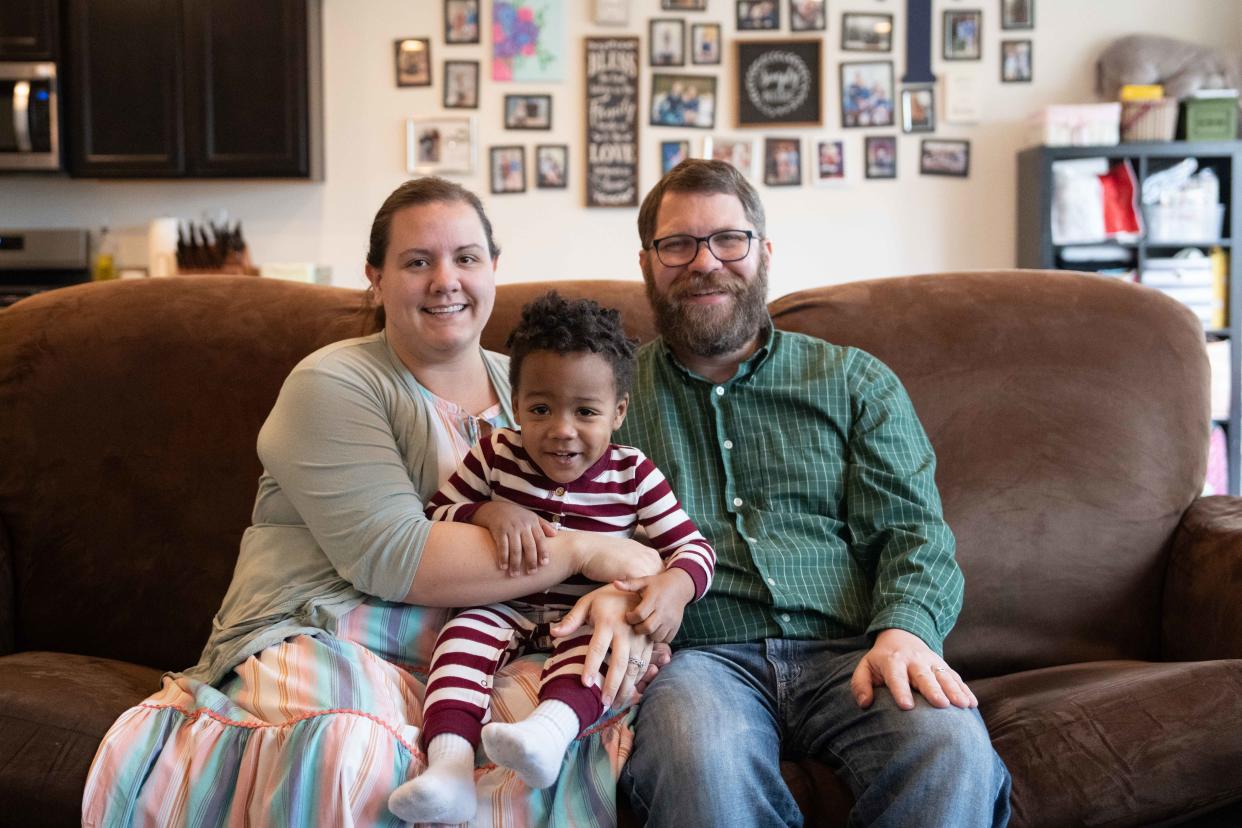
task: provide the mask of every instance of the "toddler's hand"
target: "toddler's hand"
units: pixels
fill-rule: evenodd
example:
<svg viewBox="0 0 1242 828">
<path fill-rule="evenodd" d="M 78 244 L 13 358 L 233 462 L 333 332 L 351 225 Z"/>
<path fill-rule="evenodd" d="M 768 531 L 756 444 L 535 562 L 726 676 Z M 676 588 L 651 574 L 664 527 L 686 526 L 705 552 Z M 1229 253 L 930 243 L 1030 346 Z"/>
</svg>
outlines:
<svg viewBox="0 0 1242 828">
<path fill-rule="evenodd" d="M 558 531 L 555 527 L 528 509 L 511 503 L 493 501 L 482 504 L 471 517 L 471 523 L 488 529 L 495 543 L 498 553 L 498 569 L 507 570 L 510 576 L 533 573 L 541 565 L 549 562 L 549 553 L 545 544 L 545 538 L 554 537 Z"/>
<path fill-rule="evenodd" d="M 642 593 L 642 601 L 626 614 L 626 621 L 634 626 L 635 632 L 647 635 L 652 642 L 667 643 L 672 641 L 680 627 L 685 607 L 694 597 L 694 583 L 688 573 L 674 566 L 653 576 L 614 581 L 614 586 L 625 591 Z"/>
</svg>

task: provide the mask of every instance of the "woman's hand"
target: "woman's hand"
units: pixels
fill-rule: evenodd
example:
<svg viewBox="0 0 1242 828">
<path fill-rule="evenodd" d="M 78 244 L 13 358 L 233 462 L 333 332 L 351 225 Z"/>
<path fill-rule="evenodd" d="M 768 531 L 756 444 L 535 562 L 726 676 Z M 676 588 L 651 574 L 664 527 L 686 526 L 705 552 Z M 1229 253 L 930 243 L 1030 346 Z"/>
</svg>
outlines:
<svg viewBox="0 0 1242 828">
<path fill-rule="evenodd" d="M 650 661 L 644 674 L 635 685 L 635 692 L 642 694 L 659 671 L 671 661 L 672 654 L 670 645 L 658 643 L 653 646 Z"/>
<path fill-rule="evenodd" d="M 510 576 L 533 573 L 542 565 L 547 564 L 550 559 L 545 539 L 557 535 L 557 528 L 530 510 L 516 504 L 493 500 L 480 505 L 470 518 L 470 522 L 487 529 L 491 535 L 497 550 L 499 568 L 507 571 Z"/>
<path fill-rule="evenodd" d="M 657 551 L 646 545 L 633 540 L 606 536 L 589 532 L 575 532 L 574 536 L 579 572 L 588 579 L 602 583 L 654 575 L 662 570 L 663 564 Z"/>
<path fill-rule="evenodd" d="M 593 631 L 584 664 L 582 680 L 588 687 L 592 680 L 599 681 L 599 669 L 608 655 L 608 671 L 601 688 L 602 700 L 606 707 L 611 707 L 615 699 L 628 700 L 633 693 L 636 681 L 645 673 L 651 659 L 652 644 L 646 636 L 635 632 L 625 618 L 626 614 L 639 603 L 639 597 L 607 584 L 582 597 L 562 619 L 551 627 L 551 635 L 558 637 L 564 637 L 572 634 L 585 624 L 592 625 Z"/>
</svg>

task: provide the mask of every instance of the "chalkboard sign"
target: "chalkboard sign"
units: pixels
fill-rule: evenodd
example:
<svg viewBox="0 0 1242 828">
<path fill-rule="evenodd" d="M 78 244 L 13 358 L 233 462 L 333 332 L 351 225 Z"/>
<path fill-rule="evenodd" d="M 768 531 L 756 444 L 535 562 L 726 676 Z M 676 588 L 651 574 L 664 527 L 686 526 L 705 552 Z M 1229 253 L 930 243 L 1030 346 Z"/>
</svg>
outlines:
<svg viewBox="0 0 1242 828">
<path fill-rule="evenodd" d="M 591 207 L 632 207 L 638 205 L 638 117 L 639 39 L 627 37 L 585 38 L 586 85 L 586 206 Z"/>
<path fill-rule="evenodd" d="M 799 125 L 822 125 L 821 40 L 765 40 L 759 41 L 737 41 L 737 80 L 738 100 L 737 109 L 739 126 Z"/>
</svg>

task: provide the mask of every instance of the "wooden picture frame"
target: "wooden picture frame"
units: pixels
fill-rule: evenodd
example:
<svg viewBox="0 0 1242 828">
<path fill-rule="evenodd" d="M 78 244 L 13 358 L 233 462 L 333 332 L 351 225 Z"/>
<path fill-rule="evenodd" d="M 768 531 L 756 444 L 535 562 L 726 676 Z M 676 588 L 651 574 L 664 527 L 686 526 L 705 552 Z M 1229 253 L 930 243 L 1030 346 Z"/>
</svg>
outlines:
<svg viewBox="0 0 1242 828">
<path fill-rule="evenodd" d="M 854 61 L 839 64 L 840 89 L 841 127 L 848 128 L 885 127 L 895 125 L 895 94 L 892 61 Z"/>
<path fill-rule="evenodd" d="M 897 179 L 897 137 L 890 135 L 879 135 L 877 136 L 866 136 L 864 144 L 864 165 L 865 179 Z"/>
<path fill-rule="evenodd" d="M 943 11 L 942 44 L 942 58 L 947 61 L 977 61 L 982 59 L 982 14 L 981 10 L 965 9 L 953 9 Z"/>
<path fill-rule="evenodd" d="M 444 0 L 444 34 L 445 44 L 451 45 L 460 44 L 480 44 L 481 0 Z"/>
<path fill-rule="evenodd" d="M 685 32 L 685 22 L 677 18 L 654 18 L 649 20 L 648 28 L 649 52 L 649 65 L 653 67 L 682 66 L 686 65 Z"/>
<path fill-rule="evenodd" d="M 841 39 L 841 50 L 849 52 L 892 52 L 893 22 L 894 18 L 893 14 L 875 13 L 859 13 L 847 12 L 842 14 Z"/>
<path fill-rule="evenodd" d="M 505 94 L 504 99 L 504 128 L 508 130 L 537 130 L 546 131 L 552 129 L 552 99 L 550 94 Z"/>
<path fill-rule="evenodd" d="M 497 194 L 522 193 L 526 191 L 526 172 L 525 149 L 522 145 L 500 145 L 489 148 L 489 175 L 490 193 Z"/>
<path fill-rule="evenodd" d="M 397 87 L 409 87 L 432 86 L 431 52 L 430 38 L 402 38 L 394 41 L 394 64 Z"/>
<path fill-rule="evenodd" d="M 651 96 L 650 125 L 700 129 L 713 129 L 715 125 L 715 114 L 717 107 L 717 78 L 713 76 L 653 72 L 651 76 Z"/>
<path fill-rule="evenodd" d="M 920 175 L 966 178 L 969 176 L 970 158 L 970 140 L 924 139 L 920 142 Z"/>
<path fill-rule="evenodd" d="M 720 65 L 722 56 L 722 28 L 720 24 L 710 23 L 692 24 L 690 30 L 690 62 L 695 65 Z"/>
<path fill-rule="evenodd" d="M 480 61 L 470 60 L 445 60 L 443 68 L 443 97 L 442 104 L 445 109 L 479 109 L 480 71 Z"/>
<path fill-rule="evenodd" d="M 823 122 L 822 38 L 777 40 L 736 40 L 736 74 L 735 85 L 738 97 L 735 108 L 738 126 L 821 126 Z"/>
<path fill-rule="evenodd" d="M 541 144 L 535 146 L 534 157 L 535 189 L 567 189 L 569 154 L 568 144 Z"/>
</svg>

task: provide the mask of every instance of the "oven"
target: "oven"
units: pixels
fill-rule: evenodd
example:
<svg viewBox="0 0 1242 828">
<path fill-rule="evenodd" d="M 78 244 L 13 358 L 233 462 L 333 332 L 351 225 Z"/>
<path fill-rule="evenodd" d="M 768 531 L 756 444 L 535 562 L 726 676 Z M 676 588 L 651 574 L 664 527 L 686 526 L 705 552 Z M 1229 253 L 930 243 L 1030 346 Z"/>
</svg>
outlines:
<svg viewBox="0 0 1242 828">
<path fill-rule="evenodd" d="M 89 256 L 89 232 L 83 229 L 0 229 L 0 309 L 23 298 L 43 291 L 89 281 L 90 277 Z"/>
<path fill-rule="evenodd" d="M 17 62 L 0 62 L 0 171 L 15 170 L 57 170 L 61 168 L 58 120 L 56 65 L 51 62 L 21 61 Z"/>
</svg>

